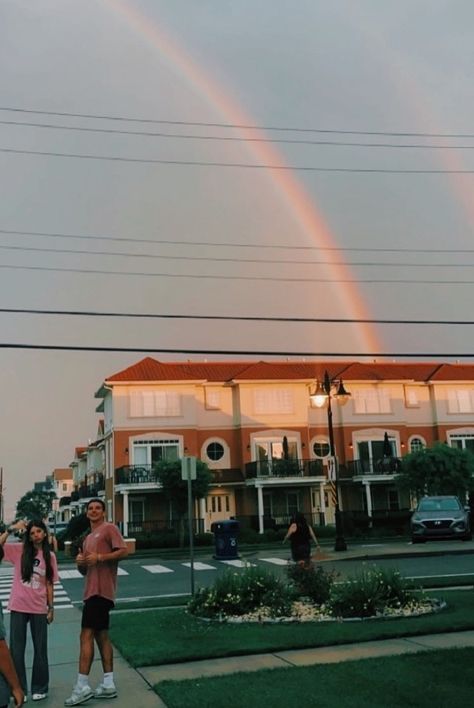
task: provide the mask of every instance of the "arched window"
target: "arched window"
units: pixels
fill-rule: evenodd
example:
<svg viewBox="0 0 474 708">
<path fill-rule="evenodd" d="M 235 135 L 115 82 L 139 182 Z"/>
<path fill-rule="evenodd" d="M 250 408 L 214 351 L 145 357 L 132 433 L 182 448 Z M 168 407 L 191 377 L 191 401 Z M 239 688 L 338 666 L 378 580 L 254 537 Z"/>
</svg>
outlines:
<svg viewBox="0 0 474 708">
<path fill-rule="evenodd" d="M 410 452 L 412 453 L 417 452 L 425 448 L 426 444 L 424 440 L 420 437 L 413 437 L 410 441 Z"/>
<path fill-rule="evenodd" d="M 330 445 L 328 439 L 324 437 L 318 437 L 313 441 L 312 446 L 312 450 L 315 457 L 320 459 L 328 457 L 330 453 Z"/>
</svg>

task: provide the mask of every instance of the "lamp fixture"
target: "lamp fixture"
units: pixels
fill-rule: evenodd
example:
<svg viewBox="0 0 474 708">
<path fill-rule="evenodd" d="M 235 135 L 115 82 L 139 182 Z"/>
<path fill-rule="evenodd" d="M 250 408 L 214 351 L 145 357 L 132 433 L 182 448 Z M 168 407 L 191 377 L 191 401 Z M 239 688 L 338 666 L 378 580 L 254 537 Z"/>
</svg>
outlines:
<svg viewBox="0 0 474 708">
<path fill-rule="evenodd" d="M 328 475 L 331 468 L 331 479 L 333 479 L 335 488 L 335 518 L 336 534 L 334 551 L 343 551 L 347 549 L 347 545 L 344 536 L 344 526 L 340 506 L 340 496 L 338 462 L 335 450 L 333 424 L 333 415 L 331 402 L 333 398 L 339 406 L 345 406 L 351 395 L 344 387 L 342 379 L 330 379 L 327 369 L 322 380 L 317 379 L 314 393 L 310 394 L 310 404 L 318 408 L 326 407 L 327 414 L 330 454 L 328 460 Z"/>
</svg>

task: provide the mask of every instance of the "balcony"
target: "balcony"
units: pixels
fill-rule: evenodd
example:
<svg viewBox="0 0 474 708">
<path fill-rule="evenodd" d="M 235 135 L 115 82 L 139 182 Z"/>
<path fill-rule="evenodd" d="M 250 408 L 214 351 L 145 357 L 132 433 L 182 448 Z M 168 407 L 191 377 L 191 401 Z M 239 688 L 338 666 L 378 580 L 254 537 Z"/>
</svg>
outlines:
<svg viewBox="0 0 474 708">
<path fill-rule="evenodd" d="M 401 470 L 401 459 L 396 457 L 386 457 L 373 460 L 357 460 L 349 461 L 340 466 L 340 478 L 350 478 L 359 476 L 376 475 L 393 475 L 398 474 Z"/>
<path fill-rule="evenodd" d="M 264 477 L 269 478 L 294 477 L 323 477 L 327 475 L 321 459 L 304 460 L 292 459 L 287 460 L 283 459 L 274 459 L 272 460 L 267 460 L 251 462 L 245 465 L 246 477 L 248 479 Z"/>
<path fill-rule="evenodd" d="M 158 481 L 156 472 L 151 464 L 144 464 L 142 465 L 135 465 L 123 466 L 115 470 L 115 484 L 120 485 L 153 484 L 157 485 Z"/>
</svg>

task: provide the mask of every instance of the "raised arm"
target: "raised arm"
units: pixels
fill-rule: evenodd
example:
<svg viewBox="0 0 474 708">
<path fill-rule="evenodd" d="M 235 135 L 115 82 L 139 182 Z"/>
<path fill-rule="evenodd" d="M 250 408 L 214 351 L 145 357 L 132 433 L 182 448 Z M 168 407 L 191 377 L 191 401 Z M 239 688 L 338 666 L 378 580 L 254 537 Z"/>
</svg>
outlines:
<svg viewBox="0 0 474 708">
<path fill-rule="evenodd" d="M 312 526 L 309 525 L 308 527 L 309 529 L 310 535 L 315 544 L 318 548 L 320 548 L 320 544 L 319 543 L 312 527 Z"/>
</svg>

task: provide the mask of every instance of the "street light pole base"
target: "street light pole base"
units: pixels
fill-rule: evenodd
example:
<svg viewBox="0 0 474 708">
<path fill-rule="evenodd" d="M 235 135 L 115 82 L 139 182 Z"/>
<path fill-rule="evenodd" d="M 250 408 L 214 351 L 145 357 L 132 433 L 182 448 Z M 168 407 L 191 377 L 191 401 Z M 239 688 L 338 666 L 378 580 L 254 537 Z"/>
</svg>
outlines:
<svg viewBox="0 0 474 708">
<path fill-rule="evenodd" d="M 334 551 L 338 552 L 341 551 L 346 551 L 347 549 L 347 545 L 345 540 L 344 537 L 340 536 L 336 536 L 335 542 Z"/>
</svg>

